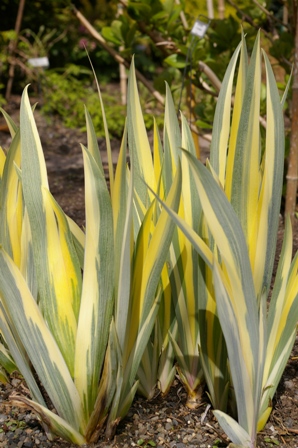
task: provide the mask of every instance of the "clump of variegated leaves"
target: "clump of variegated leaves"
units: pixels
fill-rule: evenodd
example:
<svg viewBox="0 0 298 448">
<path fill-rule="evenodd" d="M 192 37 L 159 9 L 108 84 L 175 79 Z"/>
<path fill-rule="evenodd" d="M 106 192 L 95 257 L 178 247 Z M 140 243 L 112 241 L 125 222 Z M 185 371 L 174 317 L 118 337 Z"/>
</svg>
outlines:
<svg viewBox="0 0 298 448">
<path fill-rule="evenodd" d="M 267 305 L 274 261 L 283 177 L 284 143 L 282 110 L 284 98 L 280 99 L 268 57 L 263 55 L 267 83 L 266 138 L 261 140 L 260 127 L 261 51 L 258 37 L 249 63 L 244 37 L 233 55 L 224 78 L 214 120 L 210 160 L 205 166 L 197 160 L 194 143 L 186 119 L 182 116 L 180 129 L 170 91 L 167 86 L 163 139 L 163 146 L 155 126 L 152 150 L 149 144 L 139 100 L 133 63 L 129 75 L 127 122 L 114 175 L 107 125 L 104 118 L 109 166 L 110 191 L 107 186 L 92 120 L 86 110 L 88 146 L 82 147 L 85 175 L 86 228 L 84 233 L 61 209 L 49 191 L 45 162 L 26 87 L 21 102 L 20 130 L 4 112 L 12 137 L 12 142 L 7 154 L 0 152 L 1 182 L 0 249 L 0 328 L 3 338 L 0 362 L 8 372 L 18 369 L 24 377 L 33 399 L 15 395 L 14 400 L 24 403 L 37 413 L 49 435 L 55 434 L 77 444 L 96 441 L 105 427 L 107 436 L 112 435 L 118 422 L 125 416 L 137 391 L 151 398 L 157 385 L 165 395 L 175 376 L 175 360 L 180 378 L 188 392 L 188 406 L 197 406 L 202 387 L 206 384 L 215 415 L 232 442 L 243 447 L 256 447 L 257 431 L 263 428 L 271 412 L 272 399 L 294 343 L 298 313 L 298 257 L 292 258 L 292 237 L 290 221 L 286 220 L 285 238 L 268 310 Z M 44 398 L 41 383 L 57 412 L 52 412 Z M 233 82 L 238 60 L 239 64 L 235 92 Z M 126 164 L 127 146 L 130 154 L 130 168 Z"/>
</svg>

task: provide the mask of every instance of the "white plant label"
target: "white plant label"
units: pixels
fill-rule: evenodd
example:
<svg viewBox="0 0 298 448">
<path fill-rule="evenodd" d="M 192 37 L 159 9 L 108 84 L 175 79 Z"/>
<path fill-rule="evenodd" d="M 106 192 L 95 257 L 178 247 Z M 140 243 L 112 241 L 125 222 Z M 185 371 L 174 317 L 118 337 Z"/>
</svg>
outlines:
<svg viewBox="0 0 298 448">
<path fill-rule="evenodd" d="M 28 62 L 31 66 L 36 67 L 49 67 L 49 61 L 48 57 L 39 57 L 37 58 L 32 58 L 28 59 Z"/>
<path fill-rule="evenodd" d="M 209 26 L 209 23 L 206 23 L 199 20 L 196 20 L 191 31 L 191 34 L 196 36 L 200 38 L 203 38 Z"/>
</svg>

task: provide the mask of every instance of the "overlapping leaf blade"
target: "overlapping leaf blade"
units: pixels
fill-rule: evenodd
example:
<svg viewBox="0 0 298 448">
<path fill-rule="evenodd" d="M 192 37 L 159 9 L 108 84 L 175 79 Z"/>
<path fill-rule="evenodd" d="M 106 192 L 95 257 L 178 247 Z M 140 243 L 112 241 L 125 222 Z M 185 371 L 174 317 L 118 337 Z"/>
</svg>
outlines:
<svg viewBox="0 0 298 448">
<path fill-rule="evenodd" d="M 227 294 L 221 294 L 221 297 L 229 297 L 224 306 L 216 293 L 218 308 L 221 304 L 220 322 L 227 341 L 226 331 L 231 330 L 231 322 L 234 322 L 234 333 L 239 335 L 227 343 L 228 354 L 237 353 L 230 364 L 231 371 L 236 370 L 232 376 L 238 403 L 245 402 L 245 406 L 238 408 L 238 416 L 240 424 L 250 434 L 255 423 L 255 392 L 258 388 L 259 377 L 262 373 L 262 361 L 259 357 L 259 343 L 260 337 L 259 332 L 258 311 L 247 248 L 242 229 L 233 209 L 223 192 L 206 168 L 185 152 L 194 174 L 198 192 L 207 222 L 220 253 L 225 274 L 222 278 L 223 285 L 227 291 Z M 224 313 L 228 303 L 235 319 L 225 320 L 229 315 Z M 238 340 L 238 346 L 231 345 Z M 238 368 L 244 373 L 238 375 Z M 239 362 L 237 369 L 236 362 L 237 358 Z"/>
<path fill-rule="evenodd" d="M 9 256 L 8 256 L 3 249 L 0 252 L 0 289 L 2 301 L 5 310 L 9 315 L 13 323 L 31 361 L 39 377 L 43 379 L 43 384 L 60 416 L 75 428 L 80 428 L 82 419 L 82 410 L 78 392 L 74 384 L 67 366 L 55 341 L 45 321 L 35 300 L 32 296 L 22 275 Z"/>
<path fill-rule="evenodd" d="M 63 215 L 55 213 L 52 208 L 46 207 L 44 191 L 49 190 L 45 163 L 40 140 L 31 108 L 26 87 L 22 97 L 20 122 L 21 126 L 22 172 L 22 186 L 31 229 L 34 261 L 38 283 L 40 306 L 47 322 L 68 364 L 69 369 L 73 374 L 77 315 L 79 307 L 78 302 L 80 295 L 80 267 L 75 252 L 71 235 L 67 224 L 61 224 L 65 229 L 64 237 L 61 235 L 59 219 L 63 221 Z M 49 254 L 49 250 L 55 242 L 57 234 L 49 231 L 49 222 L 51 218 L 53 226 L 57 218 L 57 232 L 64 241 L 64 247 L 60 258 L 53 260 Z M 65 276 L 57 291 L 55 284 L 55 271 L 60 261 L 62 270 L 65 261 L 64 256 L 68 257 L 69 263 L 75 275 L 71 277 Z"/>
<path fill-rule="evenodd" d="M 114 249 L 113 222 L 111 202 L 103 172 L 87 149 L 83 148 L 85 176 L 86 236 L 84 266 L 84 275 L 82 289 L 81 305 L 77 333 L 75 359 L 75 382 L 81 395 L 81 399 L 84 404 L 86 418 L 90 415 L 93 409 L 97 394 L 97 388 L 104 359 L 112 314 L 114 287 L 114 271 L 113 267 Z"/>
</svg>

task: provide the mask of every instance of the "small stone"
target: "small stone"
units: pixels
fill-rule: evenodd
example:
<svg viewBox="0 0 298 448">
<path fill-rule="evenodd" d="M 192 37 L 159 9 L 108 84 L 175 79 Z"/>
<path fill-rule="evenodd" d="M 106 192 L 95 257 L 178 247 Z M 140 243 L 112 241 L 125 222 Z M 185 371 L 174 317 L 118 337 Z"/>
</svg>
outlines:
<svg viewBox="0 0 298 448">
<path fill-rule="evenodd" d="M 17 428 L 15 431 L 15 435 L 19 437 L 23 432 L 23 428 Z"/>
<path fill-rule="evenodd" d="M 26 414 L 22 413 L 19 413 L 17 417 L 18 422 L 19 421 L 23 421 L 25 418 Z"/>
<path fill-rule="evenodd" d="M 18 387 L 20 385 L 21 381 L 20 379 L 15 378 L 14 377 L 11 381 L 12 386 L 14 387 Z"/>
<path fill-rule="evenodd" d="M 294 382 L 292 380 L 288 380 L 284 382 L 284 384 L 285 388 L 290 390 L 294 389 L 295 385 L 294 387 Z"/>
<path fill-rule="evenodd" d="M 289 428 L 292 428 L 294 425 L 293 419 L 289 417 L 287 417 L 284 421 L 285 426 Z"/>
<path fill-rule="evenodd" d="M 11 438 L 12 440 L 14 436 L 14 432 L 10 431 L 9 430 L 6 434 L 6 437 L 11 440 Z"/>
<path fill-rule="evenodd" d="M 33 448 L 33 442 L 31 441 L 26 441 L 28 442 L 24 442 L 23 447 L 26 448 Z"/>
<path fill-rule="evenodd" d="M 153 421 L 158 421 L 159 419 L 159 417 L 157 416 L 152 417 L 150 420 Z"/>
</svg>

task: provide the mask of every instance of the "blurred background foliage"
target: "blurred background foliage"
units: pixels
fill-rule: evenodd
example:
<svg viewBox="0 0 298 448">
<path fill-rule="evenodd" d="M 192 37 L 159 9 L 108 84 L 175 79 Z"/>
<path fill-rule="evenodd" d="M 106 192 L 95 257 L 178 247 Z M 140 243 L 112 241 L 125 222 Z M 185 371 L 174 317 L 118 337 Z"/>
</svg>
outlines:
<svg viewBox="0 0 298 448">
<path fill-rule="evenodd" d="M 80 22 L 73 13 L 72 4 L 76 7 L 111 47 L 129 63 L 134 53 L 136 66 L 157 91 L 164 94 L 166 80 L 170 84 L 177 105 L 186 113 L 201 133 L 208 132 L 212 124 L 215 104 L 220 82 L 233 52 L 240 41 L 242 28 L 246 35 L 248 47 L 252 46 L 258 29 L 262 29 L 262 45 L 271 56 L 281 92 L 285 86 L 293 64 L 296 8 L 294 0 L 285 2 L 288 9 L 287 24 L 283 23 L 284 3 L 280 0 L 269 0 L 259 3 L 255 0 L 224 1 L 188 0 L 79 0 L 75 1 L 59 0 L 26 1 L 16 48 L 13 54 L 9 51 L 11 43 L 16 37 L 14 30 L 19 4 L 19 0 L 2 0 L 0 4 L 0 102 L 5 105 L 5 91 L 9 76 L 9 68 L 12 62 L 15 66 L 12 94 L 21 94 L 26 83 L 30 82 L 36 94 L 40 96 L 43 110 L 48 114 L 59 114 L 67 126 L 80 128 L 84 124 L 82 101 L 87 102 L 87 106 L 92 109 L 96 96 L 93 76 L 86 51 L 89 53 L 102 89 L 108 117 L 110 108 L 117 108 L 118 122 L 111 120 L 111 134 L 121 135 L 124 122 L 125 108 L 120 100 L 119 81 L 119 65 L 113 56 L 109 54 Z M 214 16 L 204 38 L 194 37 L 190 32 L 196 19 L 207 22 L 211 12 Z M 159 105 L 152 95 L 146 94 L 143 106 L 148 117 L 147 123 L 150 128 L 152 121 L 148 116 L 158 110 Z M 48 56 L 50 65 L 48 69 L 34 68 L 28 64 L 28 58 Z M 113 88 L 107 88 L 107 84 L 112 84 Z"/>
</svg>

